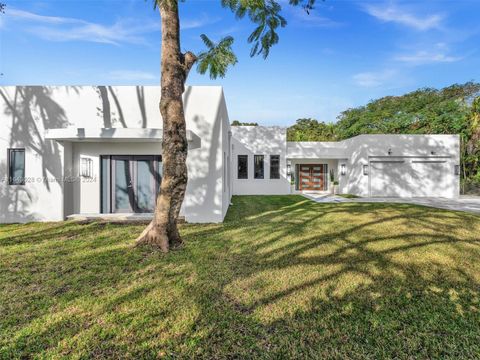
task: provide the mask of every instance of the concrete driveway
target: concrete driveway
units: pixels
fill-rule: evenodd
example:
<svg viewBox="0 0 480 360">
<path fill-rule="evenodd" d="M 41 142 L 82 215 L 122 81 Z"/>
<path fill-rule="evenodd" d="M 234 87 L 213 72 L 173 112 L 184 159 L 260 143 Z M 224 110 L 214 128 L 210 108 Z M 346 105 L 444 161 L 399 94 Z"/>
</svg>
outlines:
<svg viewBox="0 0 480 360">
<path fill-rule="evenodd" d="M 461 211 L 480 214 L 480 196 L 461 196 L 457 199 L 437 198 L 388 198 L 390 197 L 382 198 L 360 198 L 348 199 L 338 196 L 327 194 L 303 194 L 303 196 L 320 203 L 355 202 L 365 202 L 370 203 L 374 202 L 387 203 L 403 203 L 420 205 L 443 209 Z"/>
</svg>

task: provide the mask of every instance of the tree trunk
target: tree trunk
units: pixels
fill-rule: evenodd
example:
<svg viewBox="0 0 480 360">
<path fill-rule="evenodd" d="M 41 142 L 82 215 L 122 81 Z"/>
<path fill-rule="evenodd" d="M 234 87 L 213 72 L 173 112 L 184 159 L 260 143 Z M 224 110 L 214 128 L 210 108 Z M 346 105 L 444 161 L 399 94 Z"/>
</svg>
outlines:
<svg viewBox="0 0 480 360">
<path fill-rule="evenodd" d="M 163 121 L 163 141 L 162 152 L 163 172 L 160 193 L 157 199 L 154 217 L 152 221 L 137 239 L 137 244 L 147 244 L 168 253 L 169 249 L 181 246 L 183 242 L 180 236 L 177 226 L 177 221 L 185 193 L 187 182 L 187 169 L 186 162 L 188 146 L 186 135 L 186 127 L 182 95 L 184 91 L 184 85 L 189 71 L 196 60 L 196 56 L 189 52 L 182 54 L 180 50 L 180 33 L 178 7 L 178 0 L 161 2 L 160 9 L 162 28 L 161 71 L 161 90 L 160 111 Z"/>
</svg>

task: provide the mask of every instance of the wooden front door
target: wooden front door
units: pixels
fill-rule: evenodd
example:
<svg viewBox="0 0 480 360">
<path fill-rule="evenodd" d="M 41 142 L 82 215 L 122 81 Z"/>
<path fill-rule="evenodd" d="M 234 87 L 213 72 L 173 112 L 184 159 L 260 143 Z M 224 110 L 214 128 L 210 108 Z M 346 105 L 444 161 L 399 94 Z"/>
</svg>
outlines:
<svg viewBox="0 0 480 360">
<path fill-rule="evenodd" d="M 326 183 L 325 179 L 327 170 L 327 164 L 300 164 L 299 179 L 299 190 L 322 191 L 326 190 Z"/>
</svg>

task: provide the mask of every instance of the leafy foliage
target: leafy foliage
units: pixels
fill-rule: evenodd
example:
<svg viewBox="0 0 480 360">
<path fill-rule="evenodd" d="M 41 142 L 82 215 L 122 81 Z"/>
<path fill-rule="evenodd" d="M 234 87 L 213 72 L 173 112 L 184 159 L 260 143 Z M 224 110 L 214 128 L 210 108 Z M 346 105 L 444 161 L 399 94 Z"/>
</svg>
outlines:
<svg viewBox="0 0 480 360">
<path fill-rule="evenodd" d="M 480 95 L 480 84 L 470 82 L 462 85 L 456 84 L 439 90 L 430 88 L 420 89 L 401 96 L 388 96 L 371 102 L 364 106 L 347 110 L 341 113 L 337 126 L 337 133 L 341 139 L 367 133 L 444 134 L 448 133 L 463 134 L 468 133 L 470 105 L 474 98 Z"/>
<path fill-rule="evenodd" d="M 237 120 L 234 120 L 231 124 L 231 126 L 258 126 L 258 123 L 254 122 L 241 122 Z"/>
<path fill-rule="evenodd" d="M 5 13 L 5 9 L 6 5 L 5 3 L 0 3 L 0 13 Z"/>
<path fill-rule="evenodd" d="M 326 123 L 309 118 L 305 118 L 297 120 L 295 125 L 291 126 L 287 131 L 287 137 L 288 141 L 333 141 L 337 140 L 336 129 L 335 124 Z"/>
<path fill-rule="evenodd" d="M 205 34 L 201 34 L 201 38 L 208 50 L 197 55 L 198 61 L 197 69 L 199 73 L 204 74 L 208 71 L 211 79 L 215 79 L 218 77 L 224 78 L 229 65 L 234 65 L 238 62 L 237 58 L 233 52 L 231 47 L 234 41 L 234 39 L 230 36 L 225 37 L 217 44 L 212 41 Z"/>
<path fill-rule="evenodd" d="M 251 57 L 261 54 L 264 58 L 268 57 L 271 47 L 279 42 L 279 38 L 277 32 L 278 28 L 284 28 L 287 24 L 285 18 L 280 14 L 282 9 L 280 5 L 277 1 L 269 0 L 222 0 L 222 6 L 228 8 L 235 14 L 238 19 L 248 16 L 251 21 L 257 26 L 248 38 L 248 42 L 252 44 Z"/>
</svg>

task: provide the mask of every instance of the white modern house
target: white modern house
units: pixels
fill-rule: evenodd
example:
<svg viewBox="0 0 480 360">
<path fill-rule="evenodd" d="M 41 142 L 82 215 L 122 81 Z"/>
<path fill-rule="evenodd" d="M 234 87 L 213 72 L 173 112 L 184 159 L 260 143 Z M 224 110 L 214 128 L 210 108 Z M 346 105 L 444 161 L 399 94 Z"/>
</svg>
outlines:
<svg viewBox="0 0 480 360">
<path fill-rule="evenodd" d="M 152 213 L 157 195 L 162 176 L 162 123 L 158 107 L 161 88 L 154 86 L 0 86 L 0 222 L 57 221 L 72 216 L 90 216 L 114 214 Z M 338 142 L 287 142 L 286 127 L 230 127 L 227 108 L 221 87 L 195 87 L 186 88 L 184 99 L 189 147 L 187 162 L 189 180 L 181 214 L 189 222 L 222 222 L 233 195 L 261 194 L 288 194 L 311 191 L 320 192 L 331 190 L 330 171 L 338 184 L 338 192 L 368 197 L 441 197 L 454 198 L 459 195 L 459 137 L 455 135 L 363 135 Z"/>
</svg>

